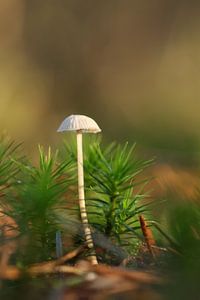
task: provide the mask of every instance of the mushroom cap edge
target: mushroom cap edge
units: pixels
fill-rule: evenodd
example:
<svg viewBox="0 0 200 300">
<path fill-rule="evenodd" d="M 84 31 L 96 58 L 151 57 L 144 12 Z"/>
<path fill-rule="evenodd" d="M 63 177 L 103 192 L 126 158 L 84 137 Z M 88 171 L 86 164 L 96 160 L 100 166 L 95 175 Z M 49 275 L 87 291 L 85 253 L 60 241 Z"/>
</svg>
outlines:
<svg viewBox="0 0 200 300">
<path fill-rule="evenodd" d="M 79 130 L 86 133 L 96 133 L 101 132 L 101 130 L 96 122 L 91 118 L 87 116 L 83 115 L 71 115 L 64 119 L 64 120 L 59 127 L 57 131 L 57 132 L 70 131 L 77 131 Z"/>
</svg>

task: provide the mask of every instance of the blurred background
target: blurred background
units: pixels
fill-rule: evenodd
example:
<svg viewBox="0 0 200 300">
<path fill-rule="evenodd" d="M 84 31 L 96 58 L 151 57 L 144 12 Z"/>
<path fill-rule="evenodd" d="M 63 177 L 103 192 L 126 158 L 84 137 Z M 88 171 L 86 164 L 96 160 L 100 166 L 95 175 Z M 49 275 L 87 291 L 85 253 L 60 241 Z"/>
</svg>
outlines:
<svg viewBox="0 0 200 300">
<path fill-rule="evenodd" d="M 200 119 L 200 36 L 199 32 L 200 20 L 200 2 L 193 0 L 189 1 L 159 0 L 112 0 L 108 1 L 76 0 L 0 0 L 0 125 L 1 131 L 6 130 L 11 137 L 24 143 L 24 147 L 29 156 L 37 153 L 37 143 L 56 145 L 62 137 L 55 132 L 61 121 L 70 114 L 85 114 L 95 119 L 102 129 L 104 138 L 110 140 L 137 142 L 141 151 L 157 157 L 157 161 L 161 163 L 164 171 L 168 170 L 172 177 L 178 174 L 171 169 L 171 164 L 184 168 L 184 182 L 188 182 L 188 178 L 191 168 L 195 172 L 199 162 L 200 139 L 199 135 Z"/>
</svg>

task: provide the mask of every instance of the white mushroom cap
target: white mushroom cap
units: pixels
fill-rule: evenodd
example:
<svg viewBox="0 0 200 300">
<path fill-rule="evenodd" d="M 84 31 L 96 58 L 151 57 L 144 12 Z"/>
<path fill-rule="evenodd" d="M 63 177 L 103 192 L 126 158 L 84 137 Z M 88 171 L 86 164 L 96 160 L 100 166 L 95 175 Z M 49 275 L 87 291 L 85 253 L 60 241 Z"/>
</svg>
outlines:
<svg viewBox="0 0 200 300">
<path fill-rule="evenodd" d="M 95 121 L 89 117 L 88 117 L 84 115 L 71 115 L 65 119 L 61 124 L 57 131 L 59 132 L 68 131 L 74 131 L 81 130 L 82 132 L 95 133 L 101 132 L 101 130 Z"/>
</svg>

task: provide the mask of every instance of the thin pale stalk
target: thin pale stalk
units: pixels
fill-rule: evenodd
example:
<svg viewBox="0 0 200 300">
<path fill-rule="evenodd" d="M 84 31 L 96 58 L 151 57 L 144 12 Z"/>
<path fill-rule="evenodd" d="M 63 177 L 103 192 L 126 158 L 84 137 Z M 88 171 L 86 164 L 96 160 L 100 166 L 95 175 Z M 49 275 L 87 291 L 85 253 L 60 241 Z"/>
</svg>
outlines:
<svg viewBox="0 0 200 300">
<path fill-rule="evenodd" d="M 91 249 L 93 253 L 94 254 L 90 256 L 91 263 L 95 265 L 96 264 L 98 264 L 97 259 L 95 253 L 94 247 L 91 230 L 89 224 L 87 215 L 85 199 L 84 184 L 84 177 L 83 162 L 83 158 L 82 139 L 82 133 L 80 129 L 78 132 L 77 130 L 77 153 L 78 173 L 78 184 L 79 202 L 80 212 L 86 241 L 86 243 L 89 249 Z"/>
</svg>

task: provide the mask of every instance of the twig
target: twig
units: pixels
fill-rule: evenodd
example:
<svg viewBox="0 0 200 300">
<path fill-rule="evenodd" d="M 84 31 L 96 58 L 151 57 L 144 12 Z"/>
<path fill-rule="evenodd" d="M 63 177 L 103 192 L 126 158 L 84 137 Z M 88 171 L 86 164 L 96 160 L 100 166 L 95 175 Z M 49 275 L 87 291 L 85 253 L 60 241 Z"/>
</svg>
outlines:
<svg viewBox="0 0 200 300">
<path fill-rule="evenodd" d="M 153 237 L 152 231 L 147 227 L 146 222 L 143 216 L 141 215 L 140 214 L 139 218 L 141 229 L 145 239 L 145 241 L 147 245 L 147 247 L 149 251 L 153 257 L 154 258 L 155 258 L 155 254 L 152 248 L 153 245 L 155 245 L 155 241 Z"/>
<path fill-rule="evenodd" d="M 4 266 L 4 267 L 0 269 L 0 278 L 4 279 L 13 280 L 17 279 L 25 275 L 34 276 L 38 276 L 41 274 L 49 274 L 62 272 L 63 273 L 79 274 L 78 275 L 84 273 L 78 269 L 78 268 L 70 266 L 62 266 L 65 262 L 70 260 L 74 258 L 78 255 L 84 250 L 84 246 L 82 246 L 68 253 L 56 260 L 35 264 L 31 266 L 25 270 L 22 270 L 16 267 L 12 266 Z"/>
<path fill-rule="evenodd" d="M 68 253 L 56 260 L 55 261 L 56 265 L 60 265 L 74 258 L 84 251 L 85 250 L 85 246 L 81 246 L 76 249 Z"/>
</svg>

